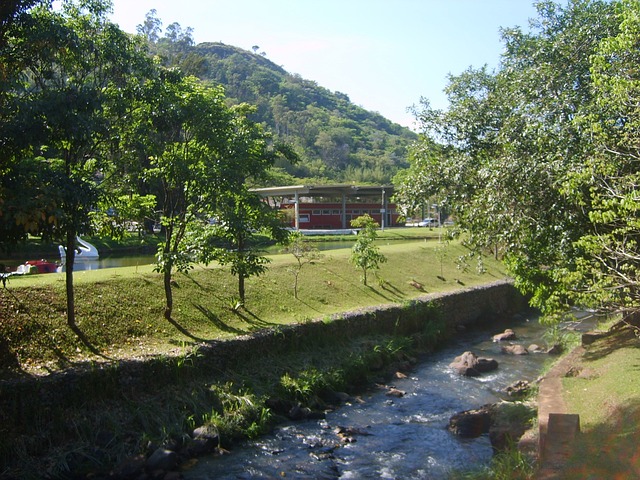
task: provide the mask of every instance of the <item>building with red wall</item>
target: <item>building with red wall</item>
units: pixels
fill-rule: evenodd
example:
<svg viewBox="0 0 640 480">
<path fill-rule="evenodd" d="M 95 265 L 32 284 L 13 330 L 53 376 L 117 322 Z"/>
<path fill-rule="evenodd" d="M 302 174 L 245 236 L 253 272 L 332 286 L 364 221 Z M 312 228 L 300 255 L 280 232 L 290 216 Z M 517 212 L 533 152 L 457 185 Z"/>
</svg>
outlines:
<svg viewBox="0 0 640 480">
<path fill-rule="evenodd" d="M 388 202 L 394 190 L 392 186 L 324 185 L 297 185 L 293 186 L 262 188 L 253 190 L 262 196 L 273 206 L 283 211 L 291 227 L 299 230 L 306 229 L 349 229 L 351 220 L 368 213 L 382 228 L 390 226 L 397 226 L 400 215 L 395 204 Z"/>
</svg>

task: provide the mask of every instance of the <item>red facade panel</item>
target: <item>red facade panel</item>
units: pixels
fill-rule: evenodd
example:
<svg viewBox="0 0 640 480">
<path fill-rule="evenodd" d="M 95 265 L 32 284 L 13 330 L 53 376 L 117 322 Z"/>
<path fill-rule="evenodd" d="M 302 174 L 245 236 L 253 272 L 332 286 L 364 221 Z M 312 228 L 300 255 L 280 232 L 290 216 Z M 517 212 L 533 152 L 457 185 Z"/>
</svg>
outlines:
<svg viewBox="0 0 640 480">
<path fill-rule="evenodd" d="M 369 214 L 379 225 L 382 225 L 382 218 L 381 205 L 378 203 L 347 203 L 345 207 L 343 225 L 343 206 L 339 203 L 305 203 L 301 202 L 299 205 L 299 228 L 304 229 L 331 229 L 350 228 L 350 221 L 365 214 Z M 396 204 L 388 204 L 386 208 L 384 226 L 396 226 L 398 221 L 399 215 L 396 211 Z M 288 223 L 291 227 L 295 227 L 295 223 L 294 204 L 282 204 L 281 209 L 287 211 L 286 219 Z"/>
</svg>

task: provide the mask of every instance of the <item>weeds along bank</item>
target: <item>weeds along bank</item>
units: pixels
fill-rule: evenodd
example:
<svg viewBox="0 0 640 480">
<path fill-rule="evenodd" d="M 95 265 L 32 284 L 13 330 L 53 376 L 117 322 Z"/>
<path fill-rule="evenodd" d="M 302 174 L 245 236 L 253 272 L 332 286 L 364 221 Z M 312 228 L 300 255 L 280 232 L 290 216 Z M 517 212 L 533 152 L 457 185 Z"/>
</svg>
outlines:
<svg viewBox="0 0 640 480">
<path fill-rule="evenodd" d="M 276 326 L 230 340 L 202 343 L 178 356 L 139 361 L 132 360 L 92 365 L 67 370 L 38 379 L 16 379 L 0 383 L 0 463 L 4 469 L 0 474 L 20 478 L 39 477 L 44 474 L 61 478 L 105 472 L 136 454 L 148 454 L 153 446 L 187 444 L 195 427 L 209 426 L 219 432 L 220 444 L 227 447 L 237 440 L 265 433 L 278 418 L 278 405 L 297 405 L 314 409 L 324 409 L 335 392 L 351 392 L 384 375 L 389 365 L 407 361 L 416 351 L 431 349 L 454 331 L 456 325 L 474 325 L 506 318 L 526 307 L 525 301 L 508 282 L 497 282 L 448 294 L 437 294 L 378 308 L 369 308 L 295 325 Z"/>
</svg>

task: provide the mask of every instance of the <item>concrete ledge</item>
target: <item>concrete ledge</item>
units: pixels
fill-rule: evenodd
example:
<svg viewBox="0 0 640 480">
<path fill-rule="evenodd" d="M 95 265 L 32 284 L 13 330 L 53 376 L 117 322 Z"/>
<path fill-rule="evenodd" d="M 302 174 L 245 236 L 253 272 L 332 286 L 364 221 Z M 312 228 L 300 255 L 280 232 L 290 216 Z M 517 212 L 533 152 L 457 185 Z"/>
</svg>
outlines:
<svg viewBox="0 0 640 480">
<path fill-rule="evenodd" d="M 564 377 L 576 358 L 584 353 L 584 347 L 577 347 L 553 367 L 544 378 L 540 384 L 538 398 L 538 421 L 539 425 L 538 452 L 540 469 L 536 478 L 540 480 L 550 480 L 563 478 L 560 473 L 563 465 L 571 454 L 573 443 L 580 429 L 579 415 L 568 413 L 563 396 L 562 378 Z"/>
<path fill-rule="evenodd" d="M 562 468 L 572 453 L 572 446 L 580 430 L 580 424 L 579 415 L 575 414 L 564 414 L 550 413 L 548 419 L 548 426 L 544 445 L 544 449 L 541 453 L 541 466 L 537 478 L 544 480 L 562 479 Z"/>
</svg>

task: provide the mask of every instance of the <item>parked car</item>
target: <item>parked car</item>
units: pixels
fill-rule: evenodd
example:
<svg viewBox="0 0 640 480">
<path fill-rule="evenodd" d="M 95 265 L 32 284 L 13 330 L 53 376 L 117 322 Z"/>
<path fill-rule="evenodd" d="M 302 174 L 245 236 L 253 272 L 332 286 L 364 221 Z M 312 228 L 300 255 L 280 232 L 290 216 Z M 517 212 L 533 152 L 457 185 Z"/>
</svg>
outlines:
<svg viewBox="0 0 640 480">
<path fill-rule="evenodd" d="M 431 226 L 435 225 L 436 222 L 435 219 L 430 218 L 426 218 L 418 222 L 418 227 L 424 227 Z"/>
</svg>

